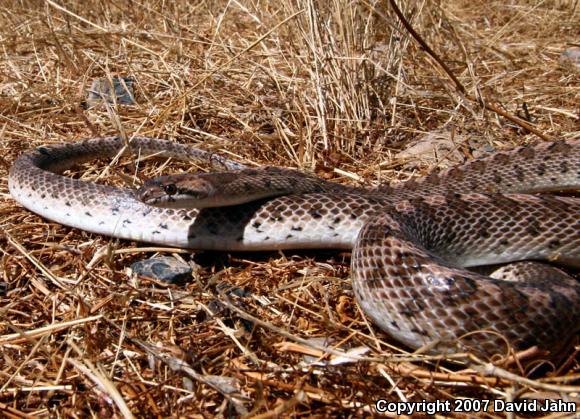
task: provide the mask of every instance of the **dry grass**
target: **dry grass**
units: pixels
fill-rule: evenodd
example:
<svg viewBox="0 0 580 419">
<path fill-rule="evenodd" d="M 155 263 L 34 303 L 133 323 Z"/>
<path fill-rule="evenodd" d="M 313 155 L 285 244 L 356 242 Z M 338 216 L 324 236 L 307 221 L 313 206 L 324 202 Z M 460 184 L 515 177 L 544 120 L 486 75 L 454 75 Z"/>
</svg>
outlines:
<svg viewBox="0 0 580 419">
<path fill-rule="evenodd" d="M 53 224 L 21 208 L 10 198 L 5 181 L 8 167 L 19 153 L 33 146 L 119 132 L 172 138 L 227 153 L 247 162 L 301 167 L 341 182 L 374 183 L 379 180 L 398 180 L 490 150 L 539 140 L 532 134 L 481 106 L 481 100 L 513 115 L 523 116 L 537 130 L 553 138 L 579 138 L 579 74 L 559 64 L 559 53 L 578 40 L 580 8 L 576 0 L 532 2 L 405 1 L 404 14 L 466 89 L 460 93 L 438 64 L 413 41 L 385 2 L 314 1 L 310 0 L 169 2 L 4 0 L 0 5 L 0 123 L 2 160 L 0 319 L 0 412 L 9 417 L 46 416 L 196 416 L 359 415 L 373 412 L 373 400 L 451 400 L 468 397 L 510 400 L 518 397 L 579 399 L 579 365 L 573 354 L 560 367 L 546 368 L 532 379 L 526 378 L 535 368 L 507 367 L 491 371 L 487 363 L 463 356 L 445 360 L 409 354 L 365 321 L 355 305 L 349 283 L 348 254 L 291 252 L 254 255 L 200 255 L 192 283 L 177 288 L 126 275 L 125 267 L 154 253 L 140 244 L 118 241 Z M 128 74 L 135 79 L 138 106 L 86 109 L 81 106 L 93 78 Z M 450 152 L 404 158 L 396 154 L 432 131 L 452 144 Z M 348 349 L 355 358 L 328 363 Z"/>
</svg>

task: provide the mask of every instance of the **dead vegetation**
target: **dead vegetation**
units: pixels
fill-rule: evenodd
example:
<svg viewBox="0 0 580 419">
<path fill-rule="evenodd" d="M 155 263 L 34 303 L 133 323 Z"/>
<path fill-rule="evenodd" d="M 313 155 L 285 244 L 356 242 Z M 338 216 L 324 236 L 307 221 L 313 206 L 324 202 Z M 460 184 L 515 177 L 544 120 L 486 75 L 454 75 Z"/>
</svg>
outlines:
<svg viewBox="0 0 580 419">
<path fill-rule="evenodd" d="M 291 252 L 263 254 L 197 255 L 193 280 L 184 286 L 168 286 L 126 274 L 126 267 L 157 252 L 191 258 L 190 253 L 119 241 L 50 223 L 18 206 L 8 195 L 6 177 L 10 163 L 24 150 L 37 145 L 119 133 L 165 137 L 219 151 L 249 163 L 299 167 L 340 182 L 371 184 L 404 179 L 496 149 L 540 140 L 535 134 L 490 109 L 520 117 L 543 136 L 564 139 L 579 138 L 580 73 L 573 67 L 560 65 L 560 53 L 578 41 L 580 11 L 577 0 L 487 2 L 414 0 L 400 3 L 410 24 L 455 75 L 464 92 L 411 36 L 386 2 L 314 1 L 310 0 L 173 2 L 6 0 L 0 4 L 0 123 L 2 158 L 0 321 L 0 411 L 7 417 L 50 416 L 239 416 L 350 416 L 373 413 L 375 400 L 410 401 L 473 398 L 512 400 L 518 398 L 579 400 L 579 365 L 573 352 L 559 365 L 518 367 L 517 362 L 492 368 L 488 362 L 461 354 L 445 359 L 408 353 L 364 320 L 355 303 L 349 284 L 349 255 L 335 252 Z M 117 75 L 133 77 L 138 105 L 87 108 L 84 103 L 92 79 Z M 420 154 L 398 154 L 418 142 Z M 147 177 L 156 173 L 152 166 L 141 169 Z"/>
</svg>

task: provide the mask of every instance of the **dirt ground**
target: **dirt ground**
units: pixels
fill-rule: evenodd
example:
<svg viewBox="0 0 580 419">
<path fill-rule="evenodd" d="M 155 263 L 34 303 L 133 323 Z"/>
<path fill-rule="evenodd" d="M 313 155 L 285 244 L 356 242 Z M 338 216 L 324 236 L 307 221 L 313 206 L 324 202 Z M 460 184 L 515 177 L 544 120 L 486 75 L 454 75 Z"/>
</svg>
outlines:
<svg viewBox="0 0 580 419">
<path fill-rule="evenodd" d="M 100 236 L 52 223 L 22 208 L 9 195 L 6 181 L 9 167 L 18 154 L 32 147 L 106 135 L 144 135 L 166 138 L 220 153 L 248 164 L 296 167 L 337 182 L 367 186 L 406 180 L 498 150 L 553 139 L 580 139 L 580 68 L 570 57 L 580 45 L 580 5 L 577 0 L 515 1 L 400 1 L 408 26 L 403 25 L 388 1 L 298 0 L 117 1 L 1 0 L 0 5 L 0 241 L 2 276 L 0 280 L 0 412 L 7 417 L 196 417 L 359 416 L 376 414 L 375 402 L 380 399 L 396 402 L 469 400 L 471 412 L 441 412 L 442 416 L 471 417 L 483 400 L 565 400 L 580 408 L 578 345 L 560 363 L 497 364 L 465 354 L 445 358 L 411 353 L 365 320 L 355 302 L 350 284 L 349 252 L 204 253 L 158 247 Z M 156 254 L 175 255 L 195 267 L 191 281 L 181 285 L 167 285 L 128 273 L 130 264 Z M 137 104 L 93 104 L 86 100 L 93 79 L 131 77 Z M 149 164 L 138 169 L 142 178 L 188 169 L 183 164 Z M 134 166 L 130 158 L 116 165 L 107 182 L 124 185 Z M 76 174 L 94 180 L 107 162 L 83 166 Z M 514 417 L 491 407 L 485 417 Z"/>
</svg>

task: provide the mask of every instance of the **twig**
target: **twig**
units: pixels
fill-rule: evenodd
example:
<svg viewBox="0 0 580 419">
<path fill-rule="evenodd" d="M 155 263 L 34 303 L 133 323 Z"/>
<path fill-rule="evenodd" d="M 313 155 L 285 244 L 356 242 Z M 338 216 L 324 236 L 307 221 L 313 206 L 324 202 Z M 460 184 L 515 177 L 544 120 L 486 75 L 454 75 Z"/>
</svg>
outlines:
<svg viewBox="0 0 580 419">
<path fill-rule="evenodd" d="M 468 93 L 465 88 L 441 58 L 437 55 L 414 29 L 405 17 L 394 0 L 389 0 L 394 12 L 407 30 L 411 35 L 420 45 L 440 66 L 453 82 L 457 90 L 466 98 L 471 101 L 480 103 L 484 108 L 493 112 L 509 120 L 522 128 L 531 132 L 546 141 L 553 141 L 550 137 L 541 132 L 526 122 L 504 111 L 492 104 L 488 103 L 481 96 L 479 101 Z"/>
</svg>

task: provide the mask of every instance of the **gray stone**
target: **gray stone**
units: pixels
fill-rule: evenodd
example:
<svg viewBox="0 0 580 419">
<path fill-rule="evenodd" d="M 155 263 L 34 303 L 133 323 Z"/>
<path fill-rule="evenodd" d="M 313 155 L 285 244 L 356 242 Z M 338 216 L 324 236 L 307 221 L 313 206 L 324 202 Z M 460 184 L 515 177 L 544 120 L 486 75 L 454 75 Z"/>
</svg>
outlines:
<svg viewBox="0 0 580 419">
<path fill-rule="evenodd" d="M 133 84 L 135 83 L 132 77 L 123 77 L 115 76 L 110 80 L 107 78 L 102 78 L 93 80 L 89 93 L 87 101 L 88 105 L 92 107 L 99 105 L 106 101 L 111 104 L 114 103 L 114 97 L 119 105 L 130 105 L 135 104 Z"/>
<path fill-rule="evenodd" d="M 191 277 L 192 269 L 188 264 L 168 256 L 161 256 L 137 262 L 131 265 L 132 271 L 138 275 L 147 277 L 171 284 L 182 283 L 189 279 Z"/>
</svg>

